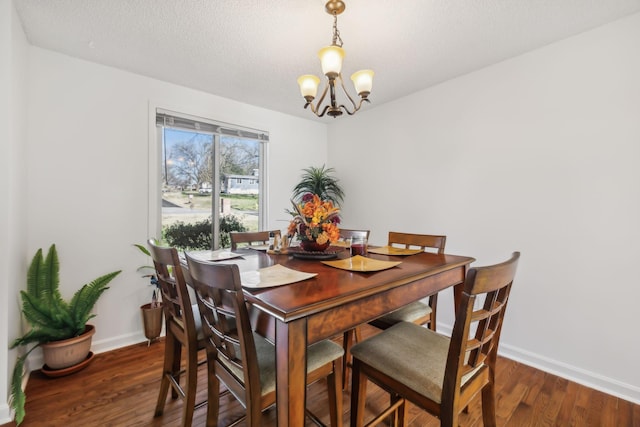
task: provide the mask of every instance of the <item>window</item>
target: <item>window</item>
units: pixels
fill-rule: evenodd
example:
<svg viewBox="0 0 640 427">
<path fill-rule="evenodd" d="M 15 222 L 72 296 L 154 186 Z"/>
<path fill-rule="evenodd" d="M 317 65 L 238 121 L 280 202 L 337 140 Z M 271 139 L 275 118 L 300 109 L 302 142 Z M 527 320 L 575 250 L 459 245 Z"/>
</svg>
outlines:
<svg viewBox="0 0 640 427">
<path fill-rule="evenodd" d="M 162 237 L 172 245 L 187 249 L 229 247 L 228 230 L 256 231 L 263 228 L 266 221 L 264 217 L 265 184 L 264 180 L 265 164 L 264 145 L 269 140 L 266 132 L 236 126 L 158 109 L 156 113 L 156 124 L 160 148 L 161 190 L 161 221 Z"/>
</svg>

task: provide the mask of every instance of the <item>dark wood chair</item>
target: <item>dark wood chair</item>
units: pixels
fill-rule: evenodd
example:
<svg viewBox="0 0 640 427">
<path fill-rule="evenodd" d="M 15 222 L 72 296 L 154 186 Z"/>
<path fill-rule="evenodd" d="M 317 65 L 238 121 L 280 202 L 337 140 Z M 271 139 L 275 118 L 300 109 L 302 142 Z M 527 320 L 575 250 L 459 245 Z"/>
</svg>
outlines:
<svg viewBox="0 0 640 427">
<path fill-rule="evenodd" d="M 364 237 L 368 239 L 370 234 L 370 230 L 362 230 L 346 229 L 342 229 L 341 227 L 340 232 L 340 239 L 345 241 L 354 237 Z"/>
<path fill-rule="evenodd" d="M 407 416 L 407 400 L 439 418 L 442 426 L 457 427 L 459 414 L 475 396 L 481 393 L 484 427 L 496 426 L 495 405 L 495 362 L 505 311 L 520 255 L 516 251 L 508 261 L 495 265 L 470 269 L 465 279 L 464 287 L 451 338 L 409 322 L 402 322 L 352 347 L 353 364 L 351 410 L 351 426 L 363 426 L 367 378 L 390 393 L 390 406 L 367 425 L 374 425 L 391 415 L 394 425 L 404 426 Z M 474 309 L 477 301 L 479 308 Z"/>
<path fill-rule="evenodd" d="M 196 304 L 192 305 L 178 255 L 177 249 L 159 246 L 155 240 L 151 239 L 148 243 L 150 253 L 152 257 L 161 291 L 163 308 L 165 317 L 165 354 L 162 378 L 155 413 L 156 418 L 163 414 L 169 388 L 172 388 L 172 399 L 183 398 L 182 427 L 191 427 L 194 410 L 206 404 L 206 402 L 195 403 L 197 385 L 198 351 L 204 348 L 204 337 L 202 332 L 200 315 Z M 185 368 L 181 370 L 181 357 L 183 346 L 185 351 Z M 181 376 L 184 384 L 180 386 Z"/>
<path fill-rule="evenodd" d="M 414 323 L 420 325 L 428 325 L 431 330 L 436 331 L 437 297 L 439 295 L 435 294 L 429 297 L 428 304 L 421 301 L 417 301 L 375 320 L 368 323 L 383 330 L 388 328 L 399 322 L 405 321 Z M 446 236 L 403 233 L 395 232 L 389 232 L 388 241 L 388 246 L 402 247 L 408 249 L 412 248 L 426 250 L 430 248 L 435 249 L 439 255 L 445 252 Z"/>
<path fill-rule="evenodd" d="M 250 247 L 255 245 L 253 244 L 261 245 L 265 245 L 269 244 L 269 236 L 271 232 L 280 237 L 281 233 L 280 230 L 271 230 L 269 231 L 245 232 L 230 232 L 231 250 L 237 250 L 239 244 L 243 247 Z"/>
<path fill-rule="evenodd" d="M 361 339 L 361 335 L 359 327 L 354 328 L 344 332 L 343 337 L 343 348 L 344 352 L 343 361 L 343 388 L 346 389 L 348 382 L 348 369 L 351 365 L 350 349 L 354 342 L 359 342 Z M 369 240 L 370 230 L 341 229 L 340 230 L 340 240 L 345 241 L 355 237 L 363 237 Z"/>
<path fill-rule="evenodd" d="M 238 266 L 233 264 L 215 264 L 199 261 L 186 254 L 187 262 L 200 310 L 206 341 L 208 372 L 208 398 L 207 427 L 217 426 L 219 407 L 219 382 L 221 381 L 246 409 L 246 426 L 260 426 L 262 411 L 276 402 L 276 385 L 275 346 L 265 338 L 252 330 L 249 313 L 242 288 Z M 342 389 L 341 378 L 343 349 L 329 339 L 309 346 L 307 361 L 307 384 L 326 377 L 328 386 L 331 426 L 342 426 Z"/>
</svg>

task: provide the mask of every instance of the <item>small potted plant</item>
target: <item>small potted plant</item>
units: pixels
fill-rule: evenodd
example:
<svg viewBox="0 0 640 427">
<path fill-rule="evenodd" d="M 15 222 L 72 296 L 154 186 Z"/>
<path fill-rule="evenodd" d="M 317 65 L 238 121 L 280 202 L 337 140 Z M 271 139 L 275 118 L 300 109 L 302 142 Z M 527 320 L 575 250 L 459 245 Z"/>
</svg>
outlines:
<svg viewBox="0 0 640 427">
<path fill-rule="evenodd" d="M 25 416 L 24 408 L 26 397 L 22 388 L 22 380 L 25 362 L 29 354 L 37 347 L 42 347 L 45 366 L 49 372 L 75 373 L 74 366 L 85 367 L 90 354 L 91 339 L 95 331 L 94 326 L 86 323 L 96 315 L 90 313 L 98 299 L 108 288 L 107 284 L 122 271 L 116 271 L 102 276 L 83 286 L 75 293 L 70 301 L 63 300 L 59 290 L 59 262 L 55 245 L 51 245 L 45 259 L 39 248 L 30 265 L 27 275 L 27 290 L 20 292 L 22 301 L 22 312 L 31 329 L 21 337 L 14 340 L 10 348 L 35 343 L 26 353 L 18 358 L 12 375 L 11 392 L 11 405 L 16 415 L 16 424 L 20 424 Z"/>
<path fill-rule="evenodd" d="M 322 201 L 330 201 L 334 206 L 339 207 L 344 197 L 344 192 L 337 178 L 332 174 L 336 171 L 332 168 L 326 168 L 324 165 L 320 167 L 309 167 L 303 170 L 300 181 L 294 186 L 292 197 L 295 202 L 299 203 L 307 193 L 315 194 L 319 196 Z"/>
<path fill-rule="evenodd" d="M 143 265 L 136 270 L 143 273 L 144 278 L 149 278 L 149 285 L 153 287 L 151 302 L 145 304 L 140 307 L 143 319 L 144 333 L 148 341 L 148 346 L 153 341 L 159 338 L 162 330 L 163 312 L 162 304 L 159 299 L 160 295 L 160 290 L 154 267 L 150 265 Z M 144 245 L 138 244 L 133 245 L 144 254 L 150 257 L 152 255 Z"/>
</svg>

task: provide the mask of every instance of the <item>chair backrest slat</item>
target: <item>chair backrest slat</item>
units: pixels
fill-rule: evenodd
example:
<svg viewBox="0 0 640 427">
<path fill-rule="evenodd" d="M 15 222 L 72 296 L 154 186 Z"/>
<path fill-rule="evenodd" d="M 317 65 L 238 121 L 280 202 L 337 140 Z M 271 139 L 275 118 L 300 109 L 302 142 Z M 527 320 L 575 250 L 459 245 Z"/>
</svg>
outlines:
<svg viewBox="0 0 640 427">
<path fill-rule="evenodd" d="M 184 330 L 186 335 L 195 343 L 197 332 L 190 298 L 177 250 L 171 247 L 163 247 L 153 239 L 149 239 L 148 244 L 149 250 L 156 270 L 156 274 L 162 297 L 162 300 L 167 327 L 172 327 L 169 325 L 175 325 Z"/>
<path fill-rule="evenodd" d="M 436 249 L 438 254 L 444 253 L 446 242 L 446 236 L 442 235 L 434 235 L 418 234 L 395 232 L 388 232 L 388 246 L 401 246 L 406 249 L 417 248 L 424 250 L 428 248 Z"/>
<path fill-rule="evenodd" d="M 515 251 L 509 260 L 500 264 L 486 267 L 473 268 L 468 271 L 464 284 L 464 288 L 451 339 L 443 389 L 443 394 L 459 393 L 461 385 L 462 377 L 469 373 L 489 366 L 493 367 L 495 363 L 502 325 L 512 283 L 515 275 L 520 253 Z M 478 309 L 474 308 L 476 300 L 484 298 L 482 307 Z"/>
<path fill-rule="evenodd" d="M 261 245 L 265 245 L 269 243 L 269 237 L 270 233 L 274 233 L 274 236 L 280 236 L 281 234 L 280 230 L 273 230 L 269 231 L 245 232 L 231 232 L 229 233 L 231 244 L 231 250 L 237 250 L 239 244 L 250 247 L 256 244 Z"/>
<path fill-rule="evenodd" d="M 354 237 L 363 237 L 368 239 L 370 234 L 370 230 L 364 230 L 346 229 L 340 228 L 340 239 L 343 240 L 347 240 Z"/>
<path fill-rule="evenodd" d="M 203 322 L 203 330 L 205 337 L 208 357 L 216 360 L 216 370 L 224 370 L 238 382 L 237 387 L 244 389 L 244 396 L 236 396 L 245 403 L 252 399 L 259 403 L 261 390 L 259 370 L 255 344 L 248 311 L 237 265 L 229 264 L 212 264 L 195 259 L 187 253 L 186 258 Z"/>
</svg>

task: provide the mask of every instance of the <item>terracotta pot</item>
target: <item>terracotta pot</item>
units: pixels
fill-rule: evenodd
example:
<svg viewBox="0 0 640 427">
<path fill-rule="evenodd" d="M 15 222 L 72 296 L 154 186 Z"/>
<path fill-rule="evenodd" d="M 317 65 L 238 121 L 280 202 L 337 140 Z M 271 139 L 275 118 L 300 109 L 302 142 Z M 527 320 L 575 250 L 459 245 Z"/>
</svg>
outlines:
<svg viewBox="0 0 640 427">
<path fill-rule="evenodd" d="M 322 252 L 326 250 L 330 245 L 329 241 L 323 244 L 319 244 L 315 241 L 308 240 L 304 240 L 300 242 L 300 246 L 303 250 L 311 252 Z"/>
<path fill-rule="evenodd" d="M 150 342 L 160 337 L 162 328 L 163 312 L 162 304 L 160 302 L 153 308 L 151 302 L 140 306 L 143 320 L 144 332 L 145 336 Z"/>
<path fill-rule="evenodd" d="M 86 325 L 85 332 L 79 336 L 63 340 L 41 344 L 44 362 L 48 368 L 54 370 L 67 368 L 75 365 L 85 360 L 90 352 L 92 337 L 95 333 L 95 327 L 92 325 Z"/>
</svg>

